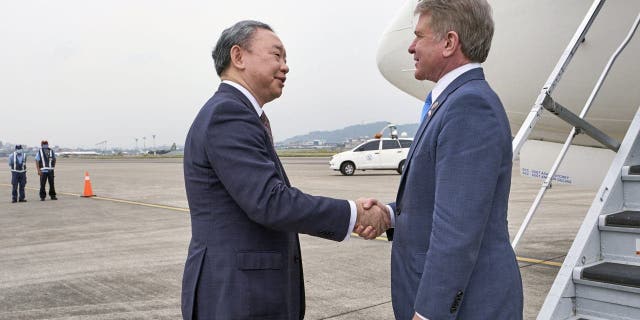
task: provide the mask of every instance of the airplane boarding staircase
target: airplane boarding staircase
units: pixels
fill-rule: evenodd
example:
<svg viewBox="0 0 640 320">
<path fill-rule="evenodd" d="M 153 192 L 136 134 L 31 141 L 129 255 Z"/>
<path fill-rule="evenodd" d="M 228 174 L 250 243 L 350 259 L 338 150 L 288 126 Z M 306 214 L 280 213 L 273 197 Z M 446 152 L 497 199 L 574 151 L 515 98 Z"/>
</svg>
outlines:
<svg viewBox="0 0 640 320">
<path fill-rule="evenodd" d="M 603 182 L 583 222 L 538 316 L 539 320 L 546 319 L 596 320 L 603 319 L 640 319 L 640 133 L 640 108 L 639 108 Z"/>
<path fill-rule="evenodd" d="M 592 6 L 546 82 L 528 116 L 513 141 L 513 152 L 515 158 L 544 110 L 548 110 L 573 126 L 560 153 L 549 172 L 539 192 L 512 243 L 515 248 L 540 204 L 545 193 L 551 186 L 551 182 L 576 135 L 584 133 L 616 153 L 608 172 L 578 232 L 539 314 L 537 319 L 593 320 L 610 319 L 622 320 L 640 319 L 640 107 L 637 111 L 622 142 L 618 142 L 592 125 L 584 119 L 617 57 L 622 52 L 640 24 L 640 13 L 620 46 L 613 54 L 597 82 L 580 115 L 576 115 L 552 99 L 552 94 L 560 79 L 604 4 L 606 0 L 595 0 Z"/>
</svg>

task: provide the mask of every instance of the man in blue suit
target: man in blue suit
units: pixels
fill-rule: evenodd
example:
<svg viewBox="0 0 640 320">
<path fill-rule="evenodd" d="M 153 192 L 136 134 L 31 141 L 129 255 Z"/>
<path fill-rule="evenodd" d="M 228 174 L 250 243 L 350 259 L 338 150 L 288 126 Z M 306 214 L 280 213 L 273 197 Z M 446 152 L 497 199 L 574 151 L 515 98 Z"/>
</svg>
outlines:
<svg viewBox="0 0 640 320">
<path fill-rule="evenodd" d="M 280 40 L 268 25 L 255 21 L 241 21 L 223 32 L 212 54 L 218 74 L 222 80 L 218 90 L 199 112 L 190 129 L 185 143 L 184 172 L 187 195 L 191 214 L 192 236 L 184 272 L 182 290 L 182 313 L 184 319 L 287 319 L 303 319 L 305 308 L 302 267 L 298 232 L 337 241 L 346 240 L 356 225 L 366 239 L 390 226 L 389 214 L 379 207 L 365 213 L 360 199 L 356 202 L 309 195 L 291 186 L 274 148 L 269 121 L 261 107 L 281 95 L 289 68 L 286 63 L 286 52 Z"/>
<path fill-rule="evenodd" d="M 421 0 L 414 11 L 420 16 L 415 29 L 415 38 L 409 49 L 415 60 L 415 79 L 436 82 L 426 100 L 419 129 L 409 152 L 395 203 L 390 204 L 395 228 L 388 231 L 388 236 L 393 240 L 391 271 L 392 296 L 395 319 L 472 319 L 513 320 L 522 319 L 523 301 L 521 277 L 515 255 L 509 243 L 507 211 L 512 165 L 511 132 L 506 114 L 498 97 L 485 80 L 481 64 L 488 55 L 494 28 L 489 4 L 484 0 Z"/>
</svg>

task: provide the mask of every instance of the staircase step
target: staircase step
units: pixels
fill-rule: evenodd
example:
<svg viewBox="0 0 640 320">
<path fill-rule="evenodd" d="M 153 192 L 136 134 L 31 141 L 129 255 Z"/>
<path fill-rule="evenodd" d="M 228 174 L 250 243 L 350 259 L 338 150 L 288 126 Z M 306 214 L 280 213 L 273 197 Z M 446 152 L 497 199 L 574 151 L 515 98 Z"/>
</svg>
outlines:
<svg viewBox="0 0 640 320">
<path fill-rule="evenodd" d="M 600 242 L 601 256 L 604 261 L 615 261 L 630 264 L 640 265 L 640 228 L 600 227 Z"/>
<path fill-rule="evenodd" d="M 600 297 L 605 296 L 608 301 L 594 300 L 588 298 L 576 297 L 576 320 L 581 318 L 589 320 L 626 320 L 637 319 L 640 312 L 637 305 L 637 296 L 629 296 L 625 293 L 618 295 L 617 292 L 606 291 L 592 292 L 591 296 L 596 295 Z"/>
<path fill-rule="evenodd" d="M 593 266 L 584 268 L 582 271 L 581 279 L 607 283 L 618 285 L 640 288 L 640 266 L 608 262 L 604 262 Z"/>
<path fill-rule="evenodd" d="M 621 172 L 621 179 L 624 181 L 640 181 L 640 165 L 635 165 L 631 166 L 626 166 L 622 167 Z"/>
<path fill-rule="evenodd" d="M 631 166 L 623 166 L 621 173 L 621 179 L 623 183 L 623 198 L 624 202 L 623 207 L 629 210 L 640 210 L 640 173 L 638 173 L 640 170 L 640 165 L 635 165 Z"/>
<path fill-rule="evenodd" d="M 607 215 L 605 219 L 605 226 L 614 227 L 636 228 L 640 228 L 640 211 L 633 211 L 629 210 L 618 213 Z"/>
</svg>

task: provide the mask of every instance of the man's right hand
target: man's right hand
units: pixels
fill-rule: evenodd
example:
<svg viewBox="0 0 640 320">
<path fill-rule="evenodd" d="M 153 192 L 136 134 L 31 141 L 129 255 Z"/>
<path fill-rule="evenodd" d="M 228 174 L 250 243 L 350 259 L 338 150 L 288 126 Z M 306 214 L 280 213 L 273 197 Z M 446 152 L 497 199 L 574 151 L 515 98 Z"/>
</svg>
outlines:
<svg viewBox="0 0 640 320">
<path fill-rule="evenodd" d="M 356 200 L 357 212 L 357 217 L 355 226 L 353 231 L 357 233 L 360 236 L 368 240 L 375 238 L 391 227 L 390 213 L 385 205 L 374 199 L 367 199 L 361 198 Z"/>
</svg>

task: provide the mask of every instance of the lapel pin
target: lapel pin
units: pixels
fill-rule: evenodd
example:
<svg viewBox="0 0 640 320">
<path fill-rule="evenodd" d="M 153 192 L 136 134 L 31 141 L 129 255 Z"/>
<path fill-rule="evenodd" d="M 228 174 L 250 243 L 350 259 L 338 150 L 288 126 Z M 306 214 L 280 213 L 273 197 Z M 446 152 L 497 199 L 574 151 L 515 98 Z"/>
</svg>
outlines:
<svg viewBox="0 0 640 320">
<path fill-rule="evenodd" d="M 434 102 L 432 106 L 430 108 L 428 112 L 428 117 L 432 117 L 431 116 L 436 109 L 438 108 L 439 102 L 437 101 L 435 102 Z"/>
</svg>

